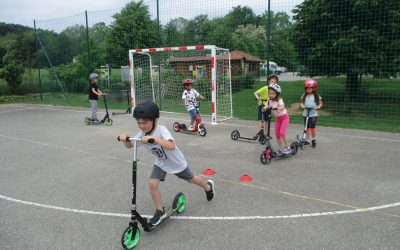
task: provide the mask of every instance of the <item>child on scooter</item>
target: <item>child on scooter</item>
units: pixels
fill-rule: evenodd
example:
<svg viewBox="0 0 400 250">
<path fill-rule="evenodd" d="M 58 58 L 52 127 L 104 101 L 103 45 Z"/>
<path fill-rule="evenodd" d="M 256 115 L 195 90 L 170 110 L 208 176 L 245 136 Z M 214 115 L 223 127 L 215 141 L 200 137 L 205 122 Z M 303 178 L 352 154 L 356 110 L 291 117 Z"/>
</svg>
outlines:
<svg viewBox="0 0 400 250">
<path fill-rule="evenodd" d="M 309 79 L 304 82 L 304 86 L 305 92 L 301 98 L 301 102 L 300 107 L 305 110 L 303 111 L 304 123 L 305 124 L 308 111 L 306 109 L 310 109 L 309 115 L 309 120 L 307 125 L 306 134 L 306 140 L 304 145 L 310 145 L 309 138 L 310 140 L 310 131 L 312 138 L 311 144 L 314 149 L 316 146 L 316 124 L 318 115 L 318 111 L 322 106 L 323 104 L 321 96 L 317 93 L 317 82 L 313 79 Z"/>
<path fill-rule="evenodd" d="M 290 154 L 291 150 L 289 147 L 287 139 L 286 132 L 289 122 L 289 116 L 282 98 L 280 96 L 281 92 L 281 87 L 277 83 L 273 83 L 268 86 L 269 98 L 268 103 L 264 106 L 264 110 L 271 109 L 275 118 L 275 134 L 278 145 L 281 153 L 286 154 Z M 285 145 L 282 145 L 282 141 L 283 143 Z"/>
<path fill-rule="evenodd" d="M 97 111 L 98 101 L 98 97 L 104 95 L 100 89 L 98 87 L 98 81 L 99 75 L 96 73 L 91 73 L 89 76 L 90 83 L 89 94 L 89 100 L 91 107 L 91 119 L 94 123 L 98 123 L 100 122 L 97 118 Z"/>
<path fill-rule="evenodd" d="M 192 87 L 193 81 L 190 79 L 186 79 L 182 81 L 185 89 L 183 92 L 182 97 L 185 107 L 188 112 L 190 116 L 190 121 L 189 130 L 193 130 L 193 126 L 194 122 L 196 119 L 196 108 L 194 104 L 195 102 L 196 104 L 197 99 L 203 100 L 206 98 L 201 95 L 193 88 Z"/>
<path fill-rule="evenodd" d="M 277 83 L 279 78 L 275 75 L 270 75 L 268 78 L 266 86 L 260 88 L 256 91 L 254 93 L 255 96 L 258 101 L 258 114 L 257 118 L 259 122 L 258 125 L 259 132 L 263 127 L 263 121 L 267 121 L 268 117 L 263 109 L 264 105 L 265 105 L 269 98 L 268 93 L 268 85 L 273 83 Z M 254 137 L 255 140 L 258 134 Z"/>
<path fill-rule="evenodd" d="M 215 197 L 215 189 L 214 182 L 211 180 L 205 181 L 202 177 L 193 175 L 181 151 L 177 146 L 173 137 L 166 127 L 162 125 L 157 125 L 159 114 L 158 106 L 154 102 L 148 101 L 136 106 L 133 112 L 133 117 L 136 118 L 140 132 L 134 137 L 140 139 L 145 148 L 156 157 L 150 177 L 149 186 L 152 199 L 156 208 L 154 216 L 150 220 L 151 225 L 158 225 L 166 215 L 164 208 L 162 204 L 161 195 L 159 188 L 160 181 L 164 181 L 167 173 L 175 174 L 179 178 L 185 180 L 204 189 L 206 194 L 207 200 L 210 201 Z M 124 143 L 127 148 L 132 148 L 133 146 L 131 142 L 126 140 L 126 134 L 121 134 L 119 137 Z M 154 139 L 154 143 L 148 143 L 148 139 Z"/>
</svg>

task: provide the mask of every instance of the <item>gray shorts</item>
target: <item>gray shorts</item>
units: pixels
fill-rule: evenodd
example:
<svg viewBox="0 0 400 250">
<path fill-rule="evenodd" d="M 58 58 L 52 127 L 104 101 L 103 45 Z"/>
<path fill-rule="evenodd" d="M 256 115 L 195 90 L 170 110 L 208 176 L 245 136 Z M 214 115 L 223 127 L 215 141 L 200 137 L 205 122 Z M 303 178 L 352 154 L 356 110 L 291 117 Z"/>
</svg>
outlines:
<svg viewBox="0 0 400 250">
<path fill-rule="evenodd" d="M 150 179 L 157 179 L 161 181 L 164 181 L 166 177 L 167 172 L 166 172 L 156 165 L 154 165 L 150 176 Z M 194 176 L 192 172 L 189 167 L 186 167 L 183 171 L 175 174 L 175 175 L 181 179 L 185 180 L 189 182 L 193 179 Z"/>
</svg>

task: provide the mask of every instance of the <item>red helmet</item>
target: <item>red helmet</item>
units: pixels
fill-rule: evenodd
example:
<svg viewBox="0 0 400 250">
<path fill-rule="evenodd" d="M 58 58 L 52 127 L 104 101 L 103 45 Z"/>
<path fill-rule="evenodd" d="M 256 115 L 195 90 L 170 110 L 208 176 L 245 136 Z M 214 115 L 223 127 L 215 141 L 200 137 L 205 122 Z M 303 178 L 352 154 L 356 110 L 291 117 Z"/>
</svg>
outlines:
<svg viewBox="0 0 400 250">
<path fill-rule="evenodd" d="M 308 88 L 312 88 L 312 91 L 315 92 L 317 88 L 317 83 L 316 81 L 312 79 L 309 79 L 305 81 L 304 84 L 304 89 L 306 90 Z"/>
<path fill-rule="evenodd" d="M 192 79 L 187 79 L 183 80 L 183 85 L 186 86 L 190 84 L 194 84 L 193 83 Z"/>
</svg>

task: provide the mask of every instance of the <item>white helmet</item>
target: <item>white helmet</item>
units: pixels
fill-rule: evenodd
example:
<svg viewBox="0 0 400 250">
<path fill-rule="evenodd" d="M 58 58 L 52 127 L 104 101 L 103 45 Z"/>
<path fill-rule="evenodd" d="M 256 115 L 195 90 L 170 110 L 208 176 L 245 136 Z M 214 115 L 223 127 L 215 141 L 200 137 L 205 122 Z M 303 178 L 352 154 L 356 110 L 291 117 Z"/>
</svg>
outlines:
<svg viewBox="0 0 400 250">
<path fill-rule="evenodd" d="M 283 93 L 282 92 L 281 88 L 277 83 L 273 83 L 269 85 L 268 88 L 268 89 L 272 89 L 277 92 L 277 94 Z"/>
</svg>

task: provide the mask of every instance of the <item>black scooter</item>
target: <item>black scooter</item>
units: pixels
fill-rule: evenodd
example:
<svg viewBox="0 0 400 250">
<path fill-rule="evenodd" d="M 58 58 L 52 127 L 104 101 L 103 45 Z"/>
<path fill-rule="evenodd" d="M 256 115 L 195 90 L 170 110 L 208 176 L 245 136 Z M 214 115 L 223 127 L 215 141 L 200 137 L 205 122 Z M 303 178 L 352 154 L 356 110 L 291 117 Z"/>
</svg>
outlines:
<svg viewBox="0 0 400 250">
<path fill-rule="evenodd" d="M 240 134 L 239 130 L 236 129 L 232 131 L 231 135 L 231 139 L 233 140 L 244 139 L 242 140 L 254 141 L 258 140 L 262 146 L 263 145 L 267 142 L 267 140 L 264 130 L 264 126 L 265 122 L 263 118 L 265 116 L 262 116 L 262 126 L 258 133 L 254 136 L 252 137 L 241 137 Z M 269 100 L 262 100 L 263 105 L 264 103 L 265 102 Z"/>
<path fill-rule="evenodd" d="M 132 141 L 134 146 L 133 149 L 132 176 L 132 186 L 131 215 L 131 219 L 128 226 L 122 234 L 121 243 L 124 249 L 132 249 L 138 245 L 141 236 L 140 231 L 138 225 L 138 221 L 142 226 L 145 231 L 150 232 L 167 220 L 175 213 L 181 213 L 185 210 L 186 206 L 186 199 L 185 195 L 181 192 L 177 193 L 173 201 L 172 206 L 166 213 L 166 215 L 159 224 L 153 225 L 149 222 L 136 211 L 136 193 L 137 171 L 137 149 L 138 143 L 142 140 L 135 138 L 131 137 L 127 137 L 125 141 Z M 149 139 L 148 143 L 154 143 L 154 139 Z M 120 139 L 118 136 L 118 142 Z"/>
<path fill-rule="evenodd" d="M 131 114 L 131 108 L 130 99 L 131 101 L 130 97 L 129 92 L 130 91 L 126 90 L 126 94 L 128 107 L 126 111 L 124 112 L 112 112 L 113 117 L 115 115 L 127 114 Z"/>
<path fill-rule="evenodd" d="M 293 142 L 290 146 L 291 152 L 288 154 L 283 154 L 282 152 L 278 151 L 274 151 L 273 149 L 270 141 L 272 138 L 270 135 L 271 112 L 273 110 L 270 108 L 268 109 L 267 110 L 268 119 L 267 126 L 267 134 L 266 136 L 267 140 L 266 144 L 266 148 L 262 153 L 260 156 L 260 160 L 265 166 L 265 164 L 269 164 L 273 158 L 277 158 L 284 157 L 291 155 L 296 155 L 298 150 L 298 146 L 297 142 Z"/>
<path fill-rule="evenodd" d="M 85 125 L 91 125 L 104 124 L 108 126 L 111 126 L 113 124 L 113 120 L 110 117 L 108 110 L 106 99 L 105 95 L 103 95 L 105 108 L 106 110 L 106 114 L 102 120 L 98 121 L 92 119 L 88 117 L 85 117 Z"/>
</svg>

